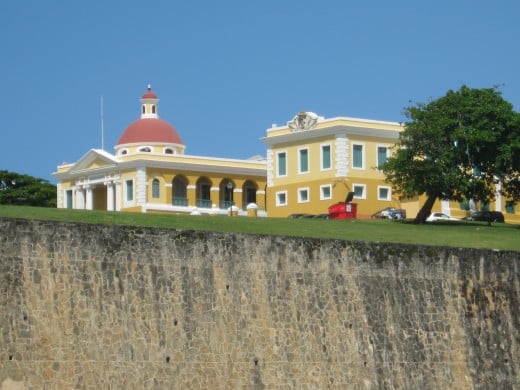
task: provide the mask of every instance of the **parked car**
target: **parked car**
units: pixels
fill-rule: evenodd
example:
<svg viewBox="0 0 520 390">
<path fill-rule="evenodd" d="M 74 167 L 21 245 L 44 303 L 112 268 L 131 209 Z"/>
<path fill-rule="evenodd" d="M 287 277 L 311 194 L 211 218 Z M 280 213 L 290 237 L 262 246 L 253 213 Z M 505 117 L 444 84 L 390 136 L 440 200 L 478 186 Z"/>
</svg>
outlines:
<svg viewBox="0 0 520 390">
<path fill-rule="evenodd" d="M 387 207 L 371 215 L 372 220 L 373 219 L 381 219 L 379 218 L 388 219 L 405 219 L 406 217 L 406 210 L 402 209 L 398 209 L 393 207 Z"/>
<path fill-rule="evenodd" d="M 433 212 L 427 217 L 426 221 L 428 222 L 439 221 L 450 220 L 455 221 L 460 219 L 456 218 L 455 218 L 443 213 L 439 212 Z"/>
<path fill-rule="evenodd" d="M 319 219 L 330 219 L 330 217 L 328 213 L 324 213 L 320 214 L 314 215 L 314 218 Z"/>
<path fill-rule="evenodd" d="M 478 212 L 473 212 L 469 217 L 465 218 L 470 221 L 475 221 L 496 222 L 501 222 L 501 223 L 505 222 L 504 219 L 504 215 L 499 211 L 476 211 Z"/>
</svg>

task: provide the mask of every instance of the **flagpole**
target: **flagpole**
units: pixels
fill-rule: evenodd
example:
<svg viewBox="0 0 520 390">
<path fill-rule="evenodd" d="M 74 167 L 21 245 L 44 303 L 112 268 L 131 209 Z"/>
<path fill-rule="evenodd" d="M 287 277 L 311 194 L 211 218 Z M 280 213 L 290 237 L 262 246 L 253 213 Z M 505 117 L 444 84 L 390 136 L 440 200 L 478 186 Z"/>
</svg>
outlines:
<svg viewBox="0 0 520 390">
<path fill-rule="evenodd" d="M 103 96 L 101 96 L 101 149 L 104 150 L 104 118 L 103 101 Z"/>
</svg>

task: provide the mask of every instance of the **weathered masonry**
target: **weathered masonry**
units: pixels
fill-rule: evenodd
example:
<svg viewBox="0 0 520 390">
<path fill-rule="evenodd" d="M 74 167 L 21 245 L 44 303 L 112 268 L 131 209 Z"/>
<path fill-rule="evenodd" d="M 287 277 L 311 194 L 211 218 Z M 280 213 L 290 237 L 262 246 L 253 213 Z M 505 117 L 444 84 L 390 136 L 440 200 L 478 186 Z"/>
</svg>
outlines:
<svg viewBox="0 0 520 390">
<path fill-rule="evenodd" d="M 0 389 L 23 388 L 158 388 L 352 388 L 359 389 L 396 388 L 455 389 L 520 387 L 520 252 L 512 252 L 261 236 L 47 222 L 0 218 Z"/>
</svg>

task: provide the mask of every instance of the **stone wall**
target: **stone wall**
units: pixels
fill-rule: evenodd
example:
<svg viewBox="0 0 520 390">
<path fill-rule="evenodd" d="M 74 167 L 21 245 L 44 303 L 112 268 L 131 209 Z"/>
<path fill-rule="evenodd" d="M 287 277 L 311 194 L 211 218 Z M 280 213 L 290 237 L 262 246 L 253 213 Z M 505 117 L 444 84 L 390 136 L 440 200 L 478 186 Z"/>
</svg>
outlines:
<svg viewBox="0 0 520 390">
<path fill-rule="evenodd" d="M 356 389 L 439 389 L 520 388 L 520 252 L 511 252 L 280 237 L 17 220 L 0 218 L 0 389 L 97 389 L 230 388 L 275 389 L 351 388 Z"/>
</svg>

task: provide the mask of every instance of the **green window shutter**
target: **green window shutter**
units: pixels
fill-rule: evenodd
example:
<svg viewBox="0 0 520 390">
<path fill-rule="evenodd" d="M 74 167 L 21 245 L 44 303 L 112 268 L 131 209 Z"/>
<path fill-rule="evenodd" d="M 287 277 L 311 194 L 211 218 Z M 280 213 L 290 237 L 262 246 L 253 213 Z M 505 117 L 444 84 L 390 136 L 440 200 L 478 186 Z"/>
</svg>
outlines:
<svg viewBox="0 0 520 390">
<path fill-rule="evenodd" d="M 386 163 L 387 159 L 387 148 L 385 147 L 378 147 L 377 150 L 377 166 L 379 167 Z"/>
<path fill-rule="evenodd" d="M 155 198 L 159 198 L 160 196 L 160 184 L 158 179 L 154 179 L 152 183 L 152 197 Z"/>
<path fill-rule="evenodd" d="M 358 168 L 362 168 L 363 166 L 363 146 L 361 145 L 353 145 L 353 167 Z"/>
<path fill-rule="evenodd" d="M 300 150 L 300 172 L 308 172 L 308 151 L 307 149 L 304 149 Z"/>
<path fill-rule="evenodd" d="M 327 145 L 322 147 L 322 169 L 327 169 L 331 168 L 331 156 L 330 145 Z"/>
<path fill-rule="evenodd" d="M 284 176 L 287 174 L 286 159 L 286 153 L 279 153 L 278 156 L 278 176 Z"/>
<path fill-rule="evenodd" d="M 127 201 L 132 201 L 133 199 L 133 181 L 131 180 L 127 180 L 126 183 L 126 197 Z"/>
</svg>

